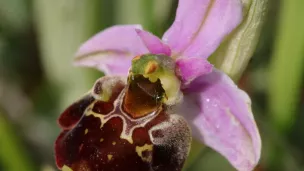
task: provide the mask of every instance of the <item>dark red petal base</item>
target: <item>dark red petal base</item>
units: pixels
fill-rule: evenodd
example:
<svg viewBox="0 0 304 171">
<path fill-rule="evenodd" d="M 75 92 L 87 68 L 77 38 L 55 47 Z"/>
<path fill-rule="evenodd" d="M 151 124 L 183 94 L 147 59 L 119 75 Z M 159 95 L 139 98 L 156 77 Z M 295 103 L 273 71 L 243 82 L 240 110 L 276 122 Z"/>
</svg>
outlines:
<svg viewBox="0 0 304 171">
<path fill-rule="evenodd" d="M 94 98 L 90 95 L 86 95 L 86 96 L 66 109 L 60 116 L 58 120 L 58 124 L 62 127 L 61 128 L 67 130 L 72 128 L 80 119 L 82 117 L 85 110 L 94 100 Z"/>
</svg>

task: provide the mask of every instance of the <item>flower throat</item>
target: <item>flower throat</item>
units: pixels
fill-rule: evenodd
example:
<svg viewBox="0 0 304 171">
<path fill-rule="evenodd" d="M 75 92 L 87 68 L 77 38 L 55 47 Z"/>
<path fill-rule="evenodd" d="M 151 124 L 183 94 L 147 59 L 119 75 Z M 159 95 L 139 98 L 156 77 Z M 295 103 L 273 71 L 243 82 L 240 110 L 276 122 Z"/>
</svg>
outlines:
<svg viewBox="0 0 304 171">
<path fill-rule="evenodd" d="M 124 98 L 123 109 L 125 112 L 129 114 L 133 118 L 138 118 L 143 117 L 147 115 L 152 114 L 157 111 L 162 107 L 162 99 L 164 98 L 165 94 L 165 90 L 162 88 L 160 80 L 155 81 L 157 82 L 152 82 L 147 78 L 141 75 L 132 75 L 129 79 L 129 84 Z"/>
</svg>

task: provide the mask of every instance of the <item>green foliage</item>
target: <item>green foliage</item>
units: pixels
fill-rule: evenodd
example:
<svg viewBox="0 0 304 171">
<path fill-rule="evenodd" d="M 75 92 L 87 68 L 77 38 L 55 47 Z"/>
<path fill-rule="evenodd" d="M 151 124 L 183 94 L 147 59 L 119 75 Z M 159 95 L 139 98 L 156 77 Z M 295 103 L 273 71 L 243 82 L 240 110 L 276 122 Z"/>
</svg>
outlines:
<svg viewBox="0 0 304 171">
<path fill-rule="evenodd" d="M 27 152 L 30 152 L 26 150 L 25 151 L 25 147 L 22 143 L 22 142 L 18 136 L 18 132 L 15 130 L 13 128 L 10 124 L 9 120 L 7 120 L 2 112 L 0 112 L 0 163 L 3 164 L 4 170 L 11 171 L 31 171 L 35 170 L 32 162 Z"/>
<path fill-rule="evenodd" d="M 303 18 L 304 12 L 303 8 L 304 4 L 304 0 L 288 0 L 286 1 L 282 1 L 280 15 L 279 28 L 274 47 L 274 53 L 271 62 L 269 80 L 270 78 L 269 91 L 269 106 L 272 119 L 277 128 L 285 131 L 291 127 L 293 122 L 296 118 L 299 111 L 299 106 L 301 95 L 301 91 L 303 91 L 304 57 L 304 25 Z"/>
</svg>

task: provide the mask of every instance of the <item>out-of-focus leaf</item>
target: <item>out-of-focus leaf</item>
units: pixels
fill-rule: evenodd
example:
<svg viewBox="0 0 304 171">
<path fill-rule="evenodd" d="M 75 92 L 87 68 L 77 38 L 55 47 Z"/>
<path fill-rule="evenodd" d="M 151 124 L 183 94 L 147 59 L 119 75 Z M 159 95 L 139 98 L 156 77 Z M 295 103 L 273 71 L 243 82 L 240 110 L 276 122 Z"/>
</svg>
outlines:
<svg viewBox="0 0 304 171">
<path fill-rule="evenodd" d="M 156 26 L 157 28 L 157 25 L 155 23 L 155 19 L 153 13 L 154 9 L 154 5 L 155 1 L 153 0 L 145 0 L 140 2 L 142 6 L 141 10 L 142 12 L 142 14 L 144 18 L 144 23 L 142 23 L 144 27 L 148 30 L 152 32 L 154 32 Z"/>
<path fill-rule="evenodd" d="M 264 109 L 259 107 L 253 110 L 260 114 L 256 119 L 260 130 L 263 142 L 263 149 L 262 156 L 260 162 L 261 168 L 262 166 L 262 171 L 266 170 L 275 171 L 301 171 L 301 161 L 304 161 L 301 158 L 301 152 L 297 154 L 298 150 L 287 140 L 285 135 L 280 133 L 277 128 L 273 126 L 268 118 L 263 114 Z M 256 170 L 259 171 L 261 170 Z"/>
<path fill-rule="evenodd" d="M 24 0 L 0 0 L 0 27 L 4 27 L 5 29 L 5 31 L 24 31 L 24 28 L 26 28 L 30 22 L 29 21 L 30 16 L 29 15 L 28 1 Z"/>
<path fill-rule="evenodd" d="M 300 92 L 302 87 L 301 84 L 304 72 L 304 24 L 303 20 L 304 12 L 303 8 L 304 4 L 304 0 L 287 0 L 282 2 L 278 34 L 276 40 L 270 68 L 270 76 L 269 95 L 270 113 L 273 121 L 279 129 L 286 130 L 292 122 L 295 116 L 300 97 L 301 97 Z"/>
<path fill-rule="evenodd" d="M 0 110 L 0 159 L 0 163 L 3 164 L 5 170 L 10 171 L 31 171 L 35 170 L 32 162 L 30 157 L 25 153 L 26 151 L 23 146 L 23 145 L 18 138 L 16 132 L 15 132 L 10 124 L 9 120 L 5 119 L 3 113 L 2 114 Z"/>
<path fill-rule="evenodd" d="M 129 1 L 121 0 L 116 0 L 115 11 L 116 11 L 115 18 L 116 24 L 141 24 L 145 23 L 145 19 L 143 13 L 144 9 L 145 10 L 141 4 L 145 5 L 143 1 L 142 3 L 142 0 L 133 0 L 131 1 L 132 3 Z M 144 0 L 147 1 L 149 0 Z"/>
<path fill-rule="evenodd" d="M 201 151 L 199 155 L 193 163 L 186 171 L 235 171 L 235 170 L 227 160 L 222 156 L 218 153 L 208 148 L 207 148 L 203 151 Z"/>
<path fill-rule="evenodd" d="M 42 52 L 43 62 L 48 78 L 54 83 L 61 86 L 63 100 L 61 102 L 62 106 L 61 109 L 68 104 L 72 102 L 88 90 L 90 89 L 94 82 L 91 72 L 85 72 L 84 68 L 77 68 L 72 65 L 73 56 L 80 44 L 86 40 L 96 32 L 96 25 L 101 21 L 98 21 L 100 6 L 98 0 L 79 1 L 71 0 L 56 0 L 52 1 L 46 0 L 34 0 L 34 10 L 36 24 L 39 34 L 40 47 Z"/>
<path fill-rule="evenodd" d="M 116 19 L 116 23 L 119 24 L 141 24 L 146 30 L 153 31 L 154 23 L 154 17 L 153 13 L 154 5 L 154 0 L 143 0 L 145 1 L 139 0 L 134 0 L 130 1 L 133 2 L 122 0 L 116 0 Z"/>
<path fill-rule="evenodd" d="M 187 171 L 187 169 L 191 168 L 191 167 L 195 162 L 203 151 L 205 148 L 206 150 L 206 146 L 202 144 L 198 141 L 194 139 L 192 141 L 191 148 L 190 152 L 183 169 L 185 171 Z"/>
<path fill-rule="evenodd" d="M 116 11 L 115 15 L 117 24 L 141 24 L 144 28 L 144 29 L 149 31 L 158 36 L 161 37 L 165 30 L 163 30 L 164 21 L 167 21 L 167 18 L 170 17 L 170 13 L 174 13 L 175 16 L 175 10 L 171 11 L 171 6 L 173 2 L 174 1 L 178 2 L 175 0 L 139 0 L 132 0 L 131 4 L 130 1 L 120 0 L 116 0 Z"/>
</svg>

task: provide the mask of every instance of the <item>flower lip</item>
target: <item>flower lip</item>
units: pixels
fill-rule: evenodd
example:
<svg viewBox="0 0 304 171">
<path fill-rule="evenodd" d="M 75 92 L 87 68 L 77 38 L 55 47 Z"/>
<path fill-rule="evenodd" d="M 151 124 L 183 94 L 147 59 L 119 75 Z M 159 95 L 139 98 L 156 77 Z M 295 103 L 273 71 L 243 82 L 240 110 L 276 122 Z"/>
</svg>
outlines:
<svg viewBox="0 0 304 171">
<path fill-rule="evenodd" d="M 94 170 L 113 170 L 117 171 L 124 170 L 140 171 L 145 170 L 181 170 L 188 154 L 191 140 L 191 133 L 186 121 L 181 116 L 168 112 L 166 107 L 162 108 L 162 103 L 158 103 L 155 108 L 153 93 L 164 93 L 159 80 L 154 83 L 150 82 L 148 78 L 145 78 L 141 75 L 137 75 L 123 90 L 119 89 L 121 85 L 120 77 L 104 77 L 98 80 L 94 87 L 89 94 L 89 100 L 86 96 L 71 106 L 65 114 L 64 121 L 71 119 L 74 122 L 59 122 L 64 124 L 69 127 L 63 130 L 55 141 L 55 154 L 57 167 L 61 170 L 65 171 Z M 136 102 L 132 101 L 130 104 L 135 106 L 139 105 L 140 111 L 139 115 L 134 115 L 134 111 L 129 113 L 123 111 L 124 99 L 127 90 L 130 86 L 135 86 L 135 91 L 131 92 L 135 97 Z M 116 97 L 115 95 L 121 90 L 120 95 L 113 101 L 106 102 L 99 98 L 92 97 L 93 94 L 101 95 L 106 89 L 104 88 L 110 88 L 112 97 Z M 152 106 L 147 113 L 142 113 L 142 109 L 147 109 L 145 105 L 152 102 Z M 112 106 L 106 105 L 110 103 Z M 74 115 L 78 116 L 75 119 Z M 130 115 L 135 117 L 131 118 Z"/>
</svg>

